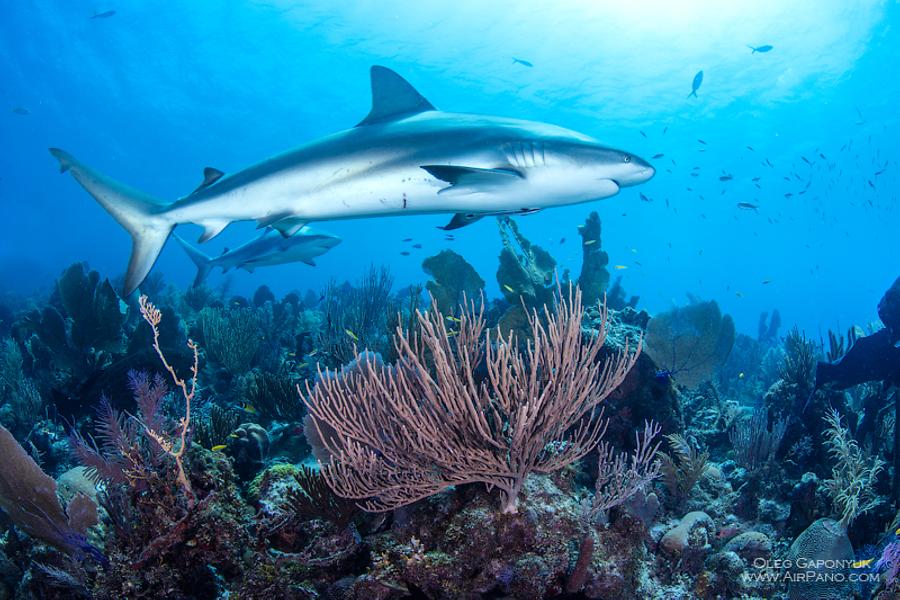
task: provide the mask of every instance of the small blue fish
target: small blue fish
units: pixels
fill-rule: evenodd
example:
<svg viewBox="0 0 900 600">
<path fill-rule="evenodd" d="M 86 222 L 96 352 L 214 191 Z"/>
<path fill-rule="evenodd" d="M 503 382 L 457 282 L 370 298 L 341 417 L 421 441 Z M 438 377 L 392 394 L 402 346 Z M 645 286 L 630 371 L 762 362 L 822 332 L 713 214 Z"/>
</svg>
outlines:
<svg viewBox="0 0 900 600">
<path fill-rule="evenodd" d="M 518 64 L 522 65 L 526 67 L 533 67 L 534 65 L 530 62 L 526 60 L 520 59 L 513 57 L 513 64 Z"/>
<path fill-rule="evenodd" d="M 112 17 L 116 15 L 116 10 L 107 10 L 107 11 L 96 13 L 90 19 L 104 19 Z"/>
<path fill-rule="evenodd" d="M 665 369 L 660 369 L 655 373 L 654 378 L 657 383 L 664 386 L 669 384 L 673 378 L 674 374 L 671 370 Z"/>
<path fill-rule="evenodd" d="M 692 90 L 688 97 L 697 97 L 697 90 L 700 88 L 703 81 L 703 70 L 699 70 L 693 79 L 692 86 Z"/>
<path fill-rule="evenodd" d="M 774 46 L 766 44 L 768 45 L 763 45 L 756 47 L 748 45 L 747 47 L 752 50 L 751 54 L 760 53 L 766 53 L 772 50 Z"/>
</svg>

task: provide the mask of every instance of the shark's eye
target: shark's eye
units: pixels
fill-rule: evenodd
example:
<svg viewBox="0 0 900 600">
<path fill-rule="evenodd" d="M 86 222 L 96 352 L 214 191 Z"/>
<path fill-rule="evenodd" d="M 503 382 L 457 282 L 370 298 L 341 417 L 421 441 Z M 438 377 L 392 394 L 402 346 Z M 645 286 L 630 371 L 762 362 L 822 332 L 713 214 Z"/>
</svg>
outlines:
<svg viewBox="0 0 900 600">
<path fill-rule="evenodd" d="M 626 154 L 623 157 L 623 162 L 626 163 L 626 164 L 631 162 L 632 161 L 632 157 L 630 155 Z"/>
</svg>

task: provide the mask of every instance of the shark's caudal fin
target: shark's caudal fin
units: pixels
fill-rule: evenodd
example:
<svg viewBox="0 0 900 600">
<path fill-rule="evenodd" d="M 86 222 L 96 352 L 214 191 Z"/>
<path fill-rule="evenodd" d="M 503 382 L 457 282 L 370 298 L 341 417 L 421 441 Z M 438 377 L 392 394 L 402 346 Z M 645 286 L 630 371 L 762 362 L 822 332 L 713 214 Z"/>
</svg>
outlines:
<svg viewBox="0 0 900 600">
<path fill-rule="evenodd" d="M 181 246 L 198 269 L 192 286 L 197 287 L 205 280 L 212 268 L 212 259 L 185 241 L 176 234 L 173 237 Z"/>
<path fill-rule="evenodd" d="M 60 162 L 60 172 L 70 171 L 79 184 L 105 208 L 131 235 L 133 242 L 132 252 L 125 279 L 123 294 L 127 297 L 139 286 L 151 269 L 175 225 L 165 215 L 166 205 L 153 197 L 132 189 L 103 175 L 81 163 L 65 151 L 55 148 L 50 148 L 50 153 Z"/>
</svg>

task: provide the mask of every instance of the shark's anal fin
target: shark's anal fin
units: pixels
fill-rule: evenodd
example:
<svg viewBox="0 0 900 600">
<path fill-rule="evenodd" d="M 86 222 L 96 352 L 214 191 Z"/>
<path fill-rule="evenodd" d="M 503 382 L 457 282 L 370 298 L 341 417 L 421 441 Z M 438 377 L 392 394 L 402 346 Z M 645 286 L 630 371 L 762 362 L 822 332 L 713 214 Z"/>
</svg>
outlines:
<svg viewBox="0 0 900 600">
<path fill-rule="evenodd" d="M 192 191 L 190 195 L 192 195 L 210 186 L 220 179 L 224 176 L 224 172 L 211 167 L 205 167 L 203 173 L 204 179 L 196 189 Z"/>
<path fill-rule="evenodd" d="M 313 267 L 317 266 L 313 259 L 303 259 L 301 262 Z"/>
<path fill-rule="evenodd" d="M 448 231 L 462 228 L 475 222 L 486 216 L 485 214 L 467 213 L 456 213 L 446 225 L 437 227 L 442 230 Z"/>
<path fill-rule="evenodd" d="M 292 213 L 286 212 L 277 213 L 256 219 L 257 229 L 267 228 L 271 226 L 275 223 L 282 220 L 287 219 L 292 217 Z"/>
<path fill-rule="evenodd" d="M 455 188 L 468 188 L 473 189 L 491 187 L 508 184 L 524 178 L 523 174 L 517 170 L 501 168 L 491 169 L 461 166 L 437 165 L 422 165 L 421 167 L 434 177 L 451 185 L 442 189 L 439 193 Z"/>
<path fill-rule="evenodd" d="M 280 232 L 285 238 L 293 236 L 305 226 L 308 221 L 299 217 L 288 217 L 276 222 L 272 224 L 272 228 Z"/>
<path fill-rule="evenodd" d="M 205 230 L 198 240 L 199 243 L 205 243 L 219 234 L 229 225 L 230 221 L 226 220 L 207 220 L 199 223 Z"/>
<path fill-rule="evenodd" d="M 436 110 L 434 106 L 426 99 L 402 77 L 392 70 L 378 65 L 371 67 L 372 107 L 368 115 L 356 127 L 389 122 L 427 111 Z"/>
<path fill-rule="evenodd" d="M 490 212 L 488 213 L 456 213 L 447 225 L 438 227 L 439 229 L 447 231 L 462 228 L 475 222 L 486 216 L 515 215 L 525 216 L 539 212 L 543 209 L 537 208 L 524 208 L 515 210 Z"/>
</svg>

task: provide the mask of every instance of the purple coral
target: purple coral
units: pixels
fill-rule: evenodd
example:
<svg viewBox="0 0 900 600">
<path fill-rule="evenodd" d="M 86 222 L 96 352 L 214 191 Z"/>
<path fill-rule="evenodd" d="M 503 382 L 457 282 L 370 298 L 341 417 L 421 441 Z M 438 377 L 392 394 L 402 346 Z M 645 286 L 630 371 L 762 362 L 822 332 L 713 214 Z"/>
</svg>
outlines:
<svg viewBox="0 0 900 600">
<path fill-rule="evenodd" d="M 886 585 L 891 585 L 897 578 L 900 573 L 900 541 L 895 540 L 886 546 L 883 551 L 881 558 L 877 562 L 875 566 L 877 571 L 885 571 L 886 579 Z"/>
</svg>

